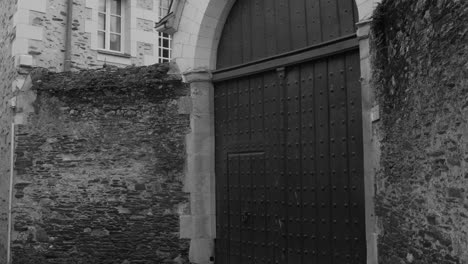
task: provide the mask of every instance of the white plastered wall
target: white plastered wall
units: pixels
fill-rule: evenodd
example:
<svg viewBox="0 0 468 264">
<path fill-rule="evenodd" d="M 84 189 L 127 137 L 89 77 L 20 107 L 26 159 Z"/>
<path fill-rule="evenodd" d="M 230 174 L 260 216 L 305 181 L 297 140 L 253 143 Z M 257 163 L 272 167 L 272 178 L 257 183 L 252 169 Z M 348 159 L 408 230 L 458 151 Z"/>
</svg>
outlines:
<svg viewBox="0 0 468 264">
<path fill-rule="evenodd" d="M 212 263 L 214 253 L 212 240 L 216 237 L 215 224 L 215 199 L 214 186 L 215 182 L 214 167 L 214 125 L 213 100 L 213 85 L 210 80 L 210 72 L 215 69 L 218 42 L 226 19 L 235 0 L 187 0 L 177 33 L 173 36 L 173 59 L 184 74 L 185 80 L 190 84 L 192 93 L 191 98 L 193 103 L 205 102 L 207 111 L 199 111 L 193 107 L 191 115 L 191 124 L 192 132 L 187 137 L 187 159 L 188 167 L 186 175 L 186 190 L 191 193 L 191 205 L 198 213 L 181 217 L 181 237 L 191 238 L 190 258 L 193 263 Z M 373 11 L 380 0 L 356 0 L 359 14 L 358 35 L 360 47 L 362 93 L 363 107 L 364 167 L 366 191 L 366 214 L 367 264 L 377 264 L 377 232 L 373 201 L 374 193 L 374 176 L 378 166 L 378 143 L 372 133 L 373 129 L 370 112 L 374 104 L 374 96 L 370 84 L 371 72 L 369 50 L 369 37 L 370 23 Z M 204 218 L 201 224 L 197 222 L 200 217 Z M 200 194 L 208 190 L 209 193 Z"/>
</svg>

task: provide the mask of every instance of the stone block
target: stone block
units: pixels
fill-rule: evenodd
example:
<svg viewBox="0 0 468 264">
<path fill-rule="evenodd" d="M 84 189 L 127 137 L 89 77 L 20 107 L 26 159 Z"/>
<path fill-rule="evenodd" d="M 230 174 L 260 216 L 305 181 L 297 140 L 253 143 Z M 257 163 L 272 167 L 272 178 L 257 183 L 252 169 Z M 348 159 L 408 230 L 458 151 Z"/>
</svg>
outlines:
<svg viewBox="0 0 468 264">
<path fill-rule="evenodd" d="M 158 63 L 158 57 L 156 56 L 147 55 L 143 55 L 143 64 L 144 66 L 148 66 L 153 64 Z"/>
<path fill-rule="evenodd" d="M 361 60 L 364 59 L 369 58 L 370 50 L 369 44 L 369 40 L 368 38 L 364 38 L 359 41 L 360 54 L 360 58 Z"/>
<path fill-rule="evenodd" d="M 106 54 L 98 53 L 97 56 L 97 60 L 103 62 L 114 64 L 126 65 L 130 65 L 131 63 L 131 59 L 129 58 L 116 55 Z"/>
<path fill-rule="evenodd" d="M 85 2 L 85 6 L 89 8 L 96 9 L 98 8 L 98 1 L 92 0 L 86 0 Z"/>
<path fill-rule="evenodd" d="M 212 82 L 195 82 L 190 85 L 191 89 L 191 96 L 193 104 L 193 114 L 210 114 L 214 113 L 214 107 L 213 103 L 214 99 L 214 88 Z"/>
<path fill-rule="evenodd" d="M 28 40 L 27 38 L 17 37 L 16 37 L 13 42 L 11 47 L 12 49 L 12 54 L 13 56 L 21 54 L 28 54 L 29 47 Z"/>
<path fill-rule="evenodd" d="M 198 70 L 193 70 L 185 72 L 182 73 L 186 82 L 188 83 L 199 82 L 207 82 L 207 84 L 208 86 L 210 82 L 211 84 L 212 76 L 211 72 L 210 72 L 205 69 L 200 69 Z"/>
<path fill-rule="evenodd" d="M 25 82 L 25 79 L 22 78 L 18 78 L 14 80 L 12 84 L 12 91 L 14 91 L 22 89 L 23 86 Z"/>
<path fill-rule="evenodd" d="M 39 12 L 45 13 L 47 9 L 47 0 L 36 0 L 32 1 L 28 0 L 18 0 L 17 7 L 18 5 L 18 8 L 26 9 Z"/>
<path fill-rule="evenodd" d="M 214 115 L 209 114 L 193 113 L 190 117 L 190 125 L 192 133 L 197 134 L 205 134 L 214 136 Z"/>
<path fill-rule="evenodd" d="M 360 21 L 368 19 L 371 17 L 374 10 L 378 2 L 379 4 L 380 0 L 358 0 L 356 1 L 359 15 L 359 19 Z"/>
<path fill-rule="evenodd" d="M 214 155 L 214 138 L 211 134 L 203 133 L 191 133 L 186 135 L 186 146 L 187 154 L 192 155 L 192 154 L 205 155 Z"/>
<path fill-rule="evenodd" d="M 213 264 L 212 260 L 214 257 L 214 240 L 212 239 L 192 239 L 190 244 L 189 259 L 191 262 L 199 264 Z"/>
<path fill-rule="evenodd" d="M 17 66 L 22 67 L 32 67 L 33 65 L 33 56 L 31 55 L 18 55 L 17 58 Z"/>
<path fill-rule="evenodd" d="M 13 18 L 13 23 L 14 25 L 21 24 L 29 24 L 30 20 L 30 10 L 22 8 L 18 8 L 18 9 L 14 15 Z"/>
<path fill-rule="evenodd" d="M 177 101 L 179 115 L 180 114 L 190 114 L 192 111 L 192 102 L 191 97 L 187 96 L 186 96 L 179 98 L 178 103 Z"/>
<path fill-rule="evenodd" d="M 193 237 L 193 233 L 192 216 L 190 215 L 182 215 L 179 217 L 180 227 L 180 238 L 191 238 Z"/>
<path fill-rule="evenodd" d="M 213 227 L 213 223 L 215 220 L 215 215 L 192 215 L 191 221 L 193 226 L 192 229 L 192 239 L 209 238 L 215 238 L 215 235 Z"/>
<path fill-rule="evenodd" d="M 39 40 L 39 41 L 43 40 L 43 28 L 41 27 L 23 24 L 18 24 L 16 27 L 16 37 L 19 38 L 25 38 L 35 40 Z"/>
<path fill-rule="evenodd" d="M 190 196 L 191 212 L 192 216 L 197 215 L 206 215 L 215 214 L 215 210 L 214 203 L 215 199 L 214 192 L 210 193 L 204 193 L 194 192 L 190 194 Z"/>
<path fill-rule="evenodd" d="M 188 155 L 187 160 L 187 171 L 188 175 L 206 175 L 214 172 L 214 163 L 213 156 L 209 155 L 190 154 L 192 155 Z"/>
<path fill-rule="evenodd" d="M 210 69 L 214 69 L 216 66 L 216 58 L 217 57 L 213 56 L 209 59 L 201 58 L 197 58 L 193 60 L 193 67 L 206 67 Z M 216 51 L 214 51 L 214 54 L 216 54 Z"/>
<path fill-rule="evenodd" d="M 193 192 L 208 193 L 212 191 L 214 187 L 214 174 L 197 174 L 187 173 L 185 181 L 185 188 L 187 192 Z"/>
</svg>

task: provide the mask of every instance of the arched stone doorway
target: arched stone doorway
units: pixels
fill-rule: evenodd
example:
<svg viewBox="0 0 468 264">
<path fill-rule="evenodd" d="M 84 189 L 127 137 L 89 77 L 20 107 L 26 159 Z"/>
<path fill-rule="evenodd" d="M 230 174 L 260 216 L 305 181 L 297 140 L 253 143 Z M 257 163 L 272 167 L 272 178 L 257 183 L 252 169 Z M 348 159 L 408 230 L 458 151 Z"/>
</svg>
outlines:
<svg viewBox="0 0 468 264">
<path fill-rule="evenodd" d="M 191 238 L 191 260 L 196 263 L 211 263 L 214 259 L 214 240 L 217 236 L 216 231 L 215 171 L 214 130 L 214 94 L 211 71 L 216 68 L 216 61 L 217 47 L 225 21 L 235 1 L 187 1 L 179 31 L 174 37 L 174 56 L 186 79 L 190 83 L 192 90 L 192 113 L 191 118 L 192 132 L 187 139 L 188 152 L 187 189 L 191 194 L 191 215 L 181 218 L 181 232 L 182 236 Z M 373 153 L 375 149 L 371 142 L 371 131 L 370 110 L 372 97 L 368 84 L 369 74 L 368 43 L 367 39 L 368 29 L 368 19 L 376 1 L 367 1 L 356 1 L 359 12 L 358 34 L 361 51 L 362 97 L 362 104 L 364 151 L 364 169 L 366 192 L 366 232 L 368 263 L 376 263 L 375 241 L 372 196 L 373 174 L 375 159 Z M 194 17 L 198 17 L 194 24 Z"/>
</svg>

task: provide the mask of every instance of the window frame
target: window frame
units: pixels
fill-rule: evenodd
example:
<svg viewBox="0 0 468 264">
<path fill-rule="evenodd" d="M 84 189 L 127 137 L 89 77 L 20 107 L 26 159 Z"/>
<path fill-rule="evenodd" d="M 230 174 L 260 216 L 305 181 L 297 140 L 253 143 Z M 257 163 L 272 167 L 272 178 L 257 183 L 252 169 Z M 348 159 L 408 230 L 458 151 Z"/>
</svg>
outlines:
<svg viewBox="0 0 468 264">
<path fill-rule="evenodd" d="M 170 62 L 172 58 L 172 36 L 168 34 L 160 32 L 159 31 L 158 38 L 158 61 L 159 63 Z M 167 40 L 168 41 L 168 45 L 167 47 L 161 44 L 165 41 L 163 40 Z M 168 56 L 166 57 L 162 56 L 164 55 L 164 51 L 166 51 L 168 52 Z"/>
<path fill-rule="evenodd" d="M 158 34 L 158 63 L 170 62 L 172 58 L 172 36 L 168 34 L 160 32 Z M 170 11 L 171 6 L 173 1 L 171 0 L 159 0 L 158 13 L 159 11 L 159 20 L 160 20 L 167 15 Z M 167 47 L 162 45 L 165 39 L 169 42 Z M 164 57 L 164 51 L 168 51 L 168 57 Z M 167 2 L 167 6 L 162 4 Z"/>
<path fill-rule="evenodd" d="M 172 0 L 159 0 L 158 13 L 159 11 L 159 20 L 168 14 L 170 10 L 172 4 Z M 165 2 L 167 2 L 167 7 L 162 4 Z"/>
<path fill-rule="evenodd" d="M 111 13 L 111 3 L 113 0 L 98 0 L 97 17 L 97 25 L 98 23 L 97 32 L 97 50 L 100 51 L 110 52 L 124 54 L 124 44 L 125 32 L 124 28 L 125 18 L 125 0 L 117 0 L 120 5 L 120 15 L 114 14 Z M 110 38 L 111 34 L 118 35 L 120 36 L 120 50 L 115 50 L 111 49 L 111 43 Z M 111 32 L 111 17 L 120 17 L 120 33 L 116 32 Z M 100 29 L 99 24 L 101 14 L 105 16 L 104 30 Z M 104 32 L 104 48 L 100 47 L 101 45 L 99 38 L 99 33 Z M 99 1 L 105 1 L 105 13 L 99 10 Z"/>
</svg>

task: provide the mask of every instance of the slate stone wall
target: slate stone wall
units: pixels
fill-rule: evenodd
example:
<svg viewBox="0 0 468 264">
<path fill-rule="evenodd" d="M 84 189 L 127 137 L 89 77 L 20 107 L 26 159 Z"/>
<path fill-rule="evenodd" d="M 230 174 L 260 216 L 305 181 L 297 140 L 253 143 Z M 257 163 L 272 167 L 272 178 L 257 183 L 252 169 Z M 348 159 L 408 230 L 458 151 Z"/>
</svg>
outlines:
<svg viewBox="0 0 468 264">
<path fill-rule="evenodd" d="M 67 16 L 67 1 L 59 0 L 48 0 L 47 5 L 47 12 L 45 13 L 30 11 L 30 24 L 43 27 L 44 33 L 44 41 L 29 40 L 29 53 L 35 60 L 36 66 L 44 67 L 52 71 L 62 71 L 65 51 L 65 43 Z M 74 0 L 73 9 L 72 34 L 72 68 L 77 69 L 92 69 L 102 64 L 97 61 L 97 52 L 91 49 L 91 37 L 90 33 L 85 32 L 85 21 L 87 16 L 85 5 L 85 0 Z"/>
<path fill-rule="evenodd" d="M 378 89 L 381 112 L 382 159 L 377 181 L 376 211 L 379 218 L 380 234 L 378 242 L 379 264 L 422 263 L 468 263 L 468 75 L 468 1 L 432 0 L 409 1 L 403 0 L 386 0 L 378 7 L 374 16 L 372 48 L 373 53 L 374 85 Z"/>
<path fill-rule="evenodd" d="M 12 83 L 17 75 L 14 59 L 11 55 L 11 46 L 15 36 L 13 24 L 13 17 L 16 7 L 15 1 L 0 1 L 0 23 L 1 27 L 0 34 L 0 264 L 6 263 L 6 258 L 7 254 L 6 250 L 7 240 L 8 207 L 9 195 L 8 191 L 9 187 L 10 167 L 10 148 L 12 113 L 8 103 L 13 94 L 12 89 Z"/>
<path fill-rule="evenodd" d="M 125 63 L 112 62 L 116 59 L 122 59 L 123 57 L 116 55 L 102 54 L 107 59 L 99 58 L 97 48 L 92 46 L 91 38 L 97 38 L 97 21 L 93 21 L 98 17 L 91 15 L 96 11 L 86 6 L 86 0 L 73 0 L 73 7 L 72 34 L 72 48 L 71 55 L 72 65 L 72 70 L 93 69 L 100 68 L 104 63 L 116 65 L 121 67 L 132 64 L 138 66 L 145 65 L 144 55 L 150 55 L 140 50 L 141 34 L 142 31 L 151 32 L 153 36 L 147 34 L 145 38 L 145 45 L 151 45 L 157 42 L 158 33 L 154 31 L 154 21 L 137 17 L 132 17 L 129 15 L 143 14 L 143 10 L 153 11 L 153 0 L 138 1 L 124 1 L 124 12 L 126 16 L 122 26 L 125 33 L 123 44 L 124 57 L 131 55 Z M 67 1 L 61 0 L 48 0 L 46 12 L 29 11 L 29 25 L 37 26 L 43 28 L 44 35 L 42 40 L 28 40 L 28 53 L 33 56 L 35 66 L 45 68 L 51 71 L 59 72 L 63 70 L 67 16 Z M 131 47 L 138 44 L 138 48 L 132 54 Z M 151 54 L 152 61 L 156 62 L 155 55 Z M 95 29 L 91 24 L 95 23 Z M 156 14 L 153 19 L 157 20 Z"/>
<path fill-rule="evenodd" d="M 94 264 L 105 263 L 119 264 L 142 263 L 187 263 L 188 241 L 179 239 L 179 215 L 188 213 L 188 196 L 182 191 L 185 156 L 184 140 L 189 128 L 189 116 L 179 114 L 177 100 L 188 93 L 188 88 L 177 76 L 167 75 L 168 65 L 156 65 L 147 67 L 119 69 L 107 69 L 74 73 L 35 73 L 33 90 L 38 96 L 33 104 L 35 111 L 29 115 L 27 124 L 18 126 L 15 166 L 13 264 L 72 263 Z"/>
</svg>

